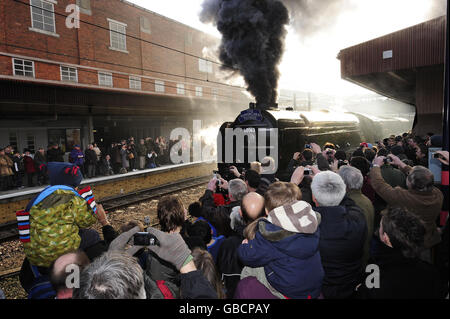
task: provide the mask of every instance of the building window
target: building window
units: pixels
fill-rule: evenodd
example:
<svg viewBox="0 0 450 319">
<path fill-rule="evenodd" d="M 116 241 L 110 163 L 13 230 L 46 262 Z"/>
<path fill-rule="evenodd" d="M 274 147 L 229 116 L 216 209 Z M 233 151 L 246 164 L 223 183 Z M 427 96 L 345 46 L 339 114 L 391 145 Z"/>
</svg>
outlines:
<svg viewBox="0 0 450 319">
<path fill-rule="evenodd" d="M 52 33 L 55 33 L 55 21 L 54 8 L 54 4 L 46 1 L 38 0 L 30 0 L 32 27 L 34 29 L 40 30 Z"/>
<path fill-rule="evenodd" d="M 136 76 L 130 76 L 129 81 L 129 85 L 130 89 L 134 89 L 141 90 L 141 78 Z"/>
<path fill-rule="evenodd" d="M 156 80 L 155 81 L 155 92 L 165 92 L 165 85 L 164 81 Z"/>
<path fill-rule="evenodd" d="M 212 88 L 212 95 L 214 99 L 217 99 L 218 95 L 218 89 L 214 88 Z"/>
<path fill-rule="evenodd" d="M 185 88 L 184 84 L 177 84 L 177 94 L 184 95 L 185 93 Z"/>
<path fill-rule="evenodd" d="M 13 61 L 13 67 L 14 75 L 16 76 L 35 77 L 34 65 L 33 61 L 18 59 L 14 58 Z"/>
<path fill-rule="evenodd" d="M 113 81 L 112 74 L 110 73 L 103 72 L 99 72 L 98 75 L 99 81 L 99 85 L 104 86 L 113 87 Z"/>
<path fill-rule="evenodd" d="M 203 92 L 202 87 L 196 87 L 196 91 L 195 89 L 196 95 L 197 97 L 201 97 L 203 96 Z"/>
<path fill-rule="evenodd" d="M 61 80 L 64 81 L 74 82 L 78 82 L 77 68 L 61 66 Z"/>
<path fill-rule="evenodd" d="M 36 152 L 35 151 L 35 138 L 33 134 L 29 132 L 27 134 L 27 149 L 32 153 Z"/>
<path fill-rule="evenodd" d="M 207 61 L 203 59 L 199 58 L 199 70 L 200 72 L 209 73 L 213 73 L 213 68 L 212 63 L 211 61 Z"/>
<path fill-rule="evenodd" d="M 127 25 L 123 23 L 108 19 L 109 23 L 110 33 L 110 49 L 116 50 L 128 53 L 126 43 L 126 29 Z"/>
<path fill-rule="evenodd" d="M 142 32 L 149 34 L 151 34 L 151 28 L 149 19 L 146 17 L 141 16 L 140 19 L 140 27 Z"/>
<path fill-rule="evenodd" d="M 76 2 L 80 9 L 80 12 L 84 14 L 91 15 L 92 15 L 90 0 L 77 0 L 77 2 Z"/>
</svg>

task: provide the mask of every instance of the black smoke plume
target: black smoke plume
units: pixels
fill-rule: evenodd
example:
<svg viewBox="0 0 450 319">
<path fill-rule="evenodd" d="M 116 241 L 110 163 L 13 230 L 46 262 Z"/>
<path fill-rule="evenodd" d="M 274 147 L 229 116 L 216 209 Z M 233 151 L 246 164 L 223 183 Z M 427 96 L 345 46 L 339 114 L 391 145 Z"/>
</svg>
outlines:
<svg viewBox="0 0 450 319">
<path fill-rule="evenodd" d="M 238 71 L 244 78 L 248 86 L 247 90 L 255 97 L 257 103 L 267 106 L 277 101 L 277 89 L 279 77 L 278 65 L 284 50 L 284 42 L 286 34 L 285 26 L 289 23 L 289 14 L 283 3 L 277 0 L 205 0 L 202 5 L 202 10 L 200 14 L 200 20 L 205 23 L 213 23 L 222 35 L 222 41 L 219 48 L 219 58 L 223 64 L 225 69 Z"/>
</svg>

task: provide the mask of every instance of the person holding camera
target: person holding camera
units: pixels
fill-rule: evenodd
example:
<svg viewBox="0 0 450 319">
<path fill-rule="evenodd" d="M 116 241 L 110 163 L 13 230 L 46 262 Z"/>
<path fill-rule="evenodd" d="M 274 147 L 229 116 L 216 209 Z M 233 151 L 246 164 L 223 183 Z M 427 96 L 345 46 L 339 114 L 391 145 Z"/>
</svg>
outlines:
<svg viewBox="0 0 450 319">
<path fill-rule="evenodd" d="M 376 157 L 373 162 L 373 166 L 370 173 L 371 184 L 377 194 L 386 201 L 389 206 L 395 206 L 404 207 L 423 221 L 426 229 L 424 250 L 421 257 L 426 261 L 431 262 L 431 248 L 439 243 L 441 239 L 436 227 L 436 220 L 440 213 L 443 201 L 443 195 L 441 191 L 434 186 L 434 176 L 430 170 L 422 166 L 409 167 L 396 156 L 391 154 L 387 156 L 391 159 L 393 164 L 398 166 L 407 176 L 406 182 L 407 190 L 400 187 L 391 187 L 383 178 L 380 168 L 387 157 L 382 156 Z"/>
<path fill-rule="evenodd" d="M 231 220 L 230 215 L 234 207 L 240 206 L 242 198 L 248 193 L 247 186 L 243 180 L 239 179 L 234 179 L 229 182 L 220 177 L 221 187 L 222 188 L 228 191 L 230 202 L 229 204 L 221 206 L 217 206 L 214 201 L 214 193 L 216 190 L 218 178 L 214 177 L 208 184 L 207 189 L 204 194 L 200 199 L 202 206 L 202 217 L 209 221 L 217 230 L 218 235 L 223 235 L 228 238 L 233 232 L 230 225 Z"/>
</svg>

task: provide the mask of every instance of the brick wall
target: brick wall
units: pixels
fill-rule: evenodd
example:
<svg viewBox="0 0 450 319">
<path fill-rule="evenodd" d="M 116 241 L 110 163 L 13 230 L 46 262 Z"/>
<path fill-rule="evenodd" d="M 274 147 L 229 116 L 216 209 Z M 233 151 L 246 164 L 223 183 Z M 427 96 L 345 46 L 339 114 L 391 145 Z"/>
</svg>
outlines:
<svg viewBox="0 0 450 319">
<path fill-rule="evenodd" d="M 154 92 L 154 79 L 161 79 L 165 81 L 165 94 L 177 94 L 176 83 L 185 83 L 185 95 L 195 96 L 195 86 L 202 86 L 203 97 L 212 98 L 212 87 L 219 89 L 219 95 L 231 95 L 232 88 L 212 83 L 221 80 L 213 74 L 199 71 L 199 59 L 182 53 L 203 57 L 204 47 L 214 48 L 218 43 L 218 39 L 170 19 L 149 11 L 141 9 L 120 0 L 91 0 L 91 9 L 92 15 L 81 13 L 80 20 L 103 27 L 101 28 L 81 22 L 79 29 L 70 29 L 65 26 L 66 18 L 57 14 L 68 15 L 65 11 L 68 4 L 76 4 L 76 0 L 58 0 L 54 6 L 57 37 L 28 30 L 32 26 L 29 0 L 18 0 L 26 4 L 18 3 L 12 0 L 0 0 L 0 42 L 22 47 L 30 47 L 36 50 L 0 45 L 0 75 L 12 76 L 11 57 L 6 54 L 42 59 L 45 61 L 35 61 L 36 79 L 60 81 L 60 64 L 73 64 L 78 68 L 78 84 L 98 85 L 98 69 L 106 70 L 114 74 L 114 88 L 129 89 L 129 74 L 151 77 L 142 79 L 142 91 Z M 108 18 L 126 24 L 126 47 L 128 54 L 110 49 L 110 36 Z M 148 22 L 150 33 L 141 29 L 141 21 L 144 17 Z M 213 63 L 213 70 L 217 71 L 219 66 Z M 181 52 L 174 51 L 163 47 L 172 48 Z M 159 44 L 165 47 L 158 46 L 151 43 Z"/>
</svg>

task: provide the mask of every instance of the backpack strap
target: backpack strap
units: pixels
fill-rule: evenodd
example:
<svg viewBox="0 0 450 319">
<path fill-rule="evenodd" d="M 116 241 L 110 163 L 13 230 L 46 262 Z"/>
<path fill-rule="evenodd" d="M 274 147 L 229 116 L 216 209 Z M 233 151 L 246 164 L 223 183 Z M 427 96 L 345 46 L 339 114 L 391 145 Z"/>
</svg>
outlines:
<svg viewBox="0 0 450 319">
<path fill-rule="evenodd" d="M 164 299 L 175 299 L 175 298 L 170 290 L 166 284 L 164 280 L 158 280 L 157 279 L 156 284 L 158 288 L 161 292 L 164 297 Z"/>
</svg>

